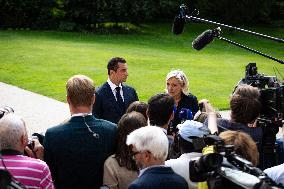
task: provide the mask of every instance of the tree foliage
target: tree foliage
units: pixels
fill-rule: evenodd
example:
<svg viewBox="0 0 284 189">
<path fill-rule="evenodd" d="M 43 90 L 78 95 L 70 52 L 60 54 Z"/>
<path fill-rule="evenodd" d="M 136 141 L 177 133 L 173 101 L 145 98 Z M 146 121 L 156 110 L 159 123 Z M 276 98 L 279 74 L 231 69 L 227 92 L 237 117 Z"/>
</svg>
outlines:
<svg viewBox="0 0 284 189">
<path fill-rule="evenodd" d="M 106 23 L 114 23 L 112 27 L 118 27 L 118 23 L 123 22 L 129 22 L 137 25 L 143 22 L 151 22 L 168 20 L 172 20 L 174 16 L 178 11 L 178 8 L 181 3 L 188 3 L 190 12 L 195 8 L 200 10 L 200 17 L 206 17 L 213 20 L 230 24 L 244 24 L 269 23 L 271 19 L 280 18 L 284 19 L 283 10 L 284 6 L 282 0 L 188 0 L 184 1 L 164 0 L 75 0 L 0 0 L 0 28 L 24 28 L 47 29 L 60 29 L 69 31 L 74 30 L 79 30 L 95 31 L 99 28 L 106 26 Z"/>
<path fill-rule="evenodd" d="M 270 20 L 270 16 L 272 9 L 271 7 L 275 0 L 200 0 L 196 2 L 199 9 L 202 16 L 203 15 L 206 17 L 219 20 L 226 23 L 235 24 L 245 24 L 268 23 Z"/>
</svg>

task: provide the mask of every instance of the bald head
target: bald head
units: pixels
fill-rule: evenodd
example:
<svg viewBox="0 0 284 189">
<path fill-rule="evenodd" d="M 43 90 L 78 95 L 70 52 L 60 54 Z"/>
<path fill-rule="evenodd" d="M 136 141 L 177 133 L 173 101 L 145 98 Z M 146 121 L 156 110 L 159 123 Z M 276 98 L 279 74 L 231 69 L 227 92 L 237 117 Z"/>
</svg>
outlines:
<svg viewBox="0 0 284 189">
<path fill-rule="evenodd" d="M 17 150 L 23 152 L 24 148 L 26 145 L 28 139 L 27 138 L 27 133 L 25 124 L 24 120 L 20 117 L 12 113 L 5 115 L 4 117 L 0 119 L 0 150 L 6 149 L 10 149 Z"/>
</svg>

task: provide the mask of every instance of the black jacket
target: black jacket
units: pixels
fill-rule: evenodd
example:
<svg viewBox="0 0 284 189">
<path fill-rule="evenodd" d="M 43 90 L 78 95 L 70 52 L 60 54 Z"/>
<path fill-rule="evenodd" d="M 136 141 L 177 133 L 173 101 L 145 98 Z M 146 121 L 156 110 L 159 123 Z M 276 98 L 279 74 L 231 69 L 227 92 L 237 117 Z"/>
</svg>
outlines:
<svg viewBox="0 0 284 189">
<path fill-rule="evenodd" d="M 107 82 L 98 88 L 98 89 L 95 94 L 96 96 L 95 103 L 93 107 L 93 116 L 94 114 L 97 118 L 104 119 L 110 121 L 117 124 L 121 117 L 126 111 L 126 110 L 131 103 L 135 101 L 138 101 L 138 97 L 136 92 L 135 89 L 126 85 L 122 85 L 123 94 L 124 98 L 124 107 L 120 107 L 115 98 L 108 83 Z"/>
</svg>

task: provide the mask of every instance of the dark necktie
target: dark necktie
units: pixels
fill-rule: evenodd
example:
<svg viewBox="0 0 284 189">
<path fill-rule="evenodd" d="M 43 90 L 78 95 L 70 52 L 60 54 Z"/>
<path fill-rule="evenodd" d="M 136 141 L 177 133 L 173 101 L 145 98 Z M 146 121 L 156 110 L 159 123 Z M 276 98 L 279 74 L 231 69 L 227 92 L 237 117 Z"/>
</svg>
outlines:
<svg viewBox="0 0 284 189">
<path fill-rule="evenodd" d="M 124 108 L 124 103 L 120 93 L 120 89 L 122 89 L 120 87 L 116 87 L 116 98 L 119 105 L 123 110 Z"/>
</svg>

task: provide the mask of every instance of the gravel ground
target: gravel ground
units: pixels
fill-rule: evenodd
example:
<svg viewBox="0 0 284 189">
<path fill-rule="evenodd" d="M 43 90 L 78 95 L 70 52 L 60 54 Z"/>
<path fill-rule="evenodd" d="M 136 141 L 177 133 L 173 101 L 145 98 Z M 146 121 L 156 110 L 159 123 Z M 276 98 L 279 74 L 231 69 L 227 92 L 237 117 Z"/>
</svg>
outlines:
<svg viewBox="0 0 284 189">
<path fill-rule="evenodd" d="M 53 126 L 57 125 L 70 117 L 69 109 L 67 104 L 47 97 L 42 95 L 31 92 L 17 87 L 0 82 L 0 107 L 7 106 L 5 105 L 12 107 L 17 115 L 21 116 L 26 122 L 27 127 L 29 135 L 35 132 L 39 132 L 40 133 L 44 132 L 49 128 Z M 229 111 L 223 111 L 219 113 L 225 118 L 229 118 Z"/>
<path fill-rule="evenodd" d="M 47 97 L 42 95 L 37 94 L 26 90 L 0 82 L 0 107 L 7 106 L 5 105 L 12 107 L 17 115 L 21 116 L 26 122 L 27 127 L 29 135 L 35 132 L 45 132 L 47 128 L 54 126 L 62 122 L 70 117 L 69 109 L 67 104 Z"/>
</svg>

